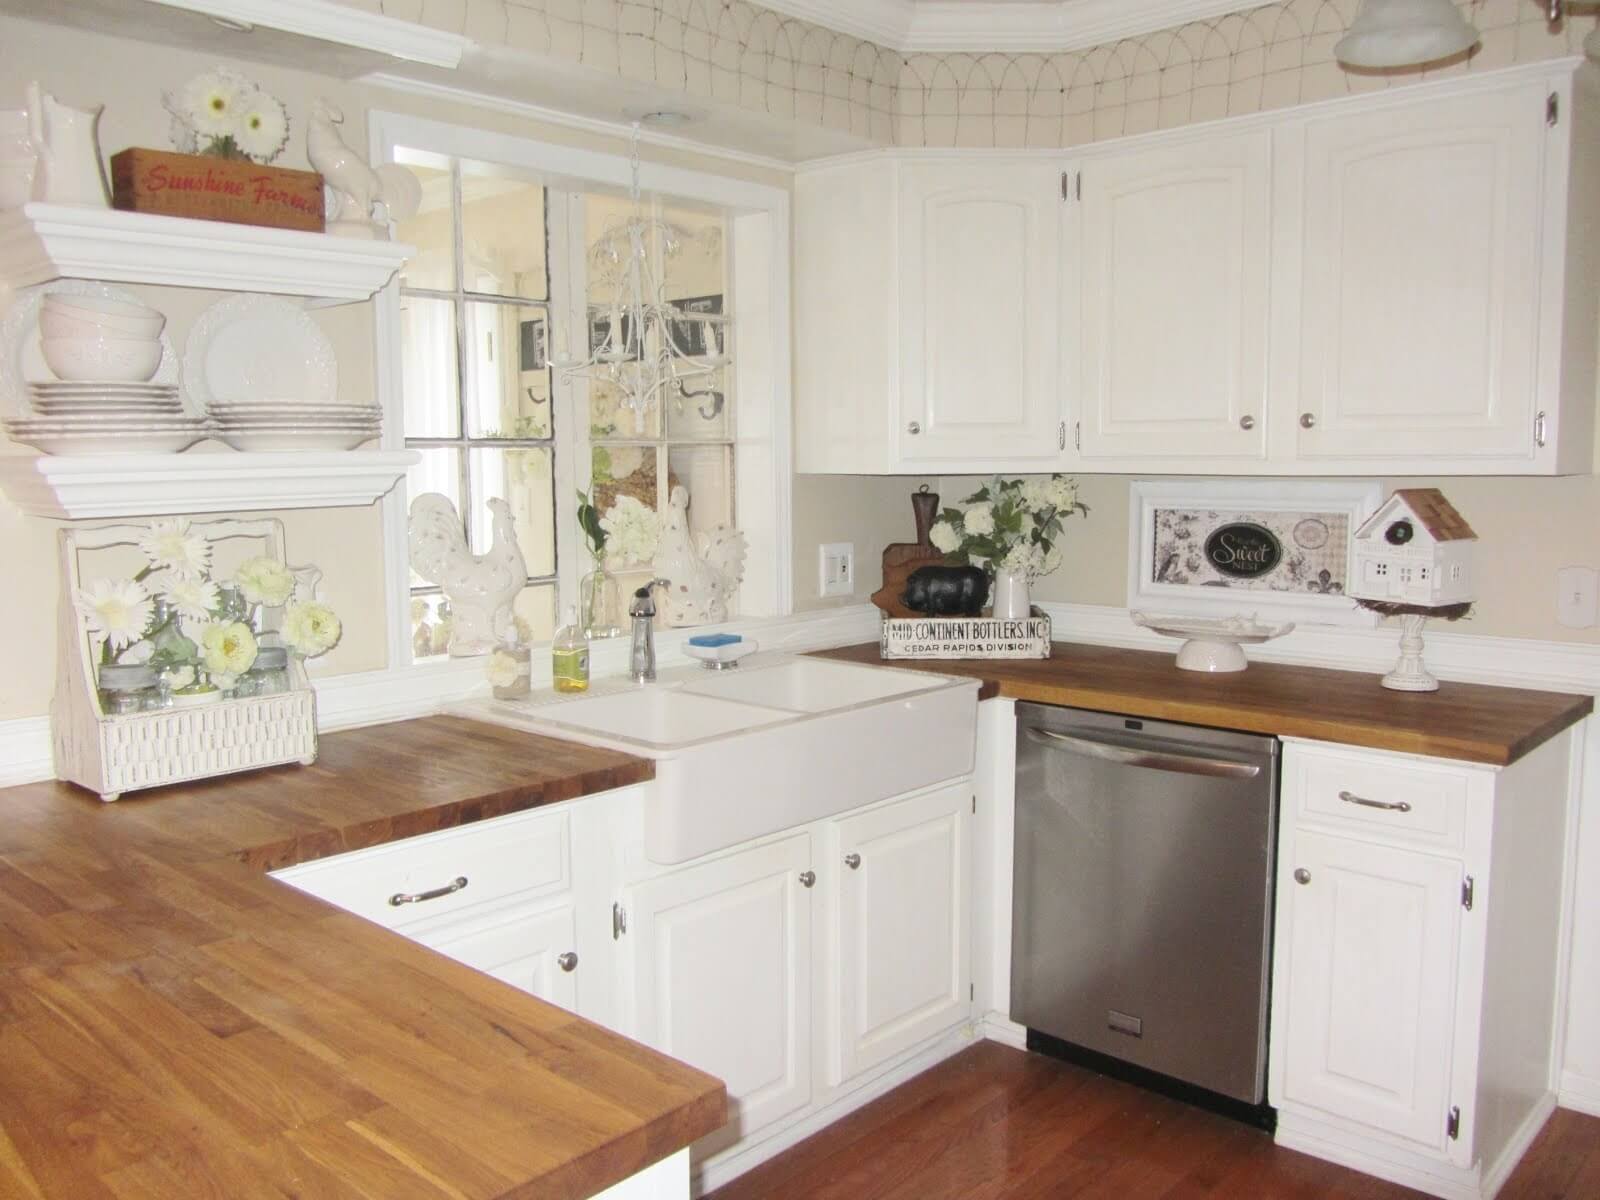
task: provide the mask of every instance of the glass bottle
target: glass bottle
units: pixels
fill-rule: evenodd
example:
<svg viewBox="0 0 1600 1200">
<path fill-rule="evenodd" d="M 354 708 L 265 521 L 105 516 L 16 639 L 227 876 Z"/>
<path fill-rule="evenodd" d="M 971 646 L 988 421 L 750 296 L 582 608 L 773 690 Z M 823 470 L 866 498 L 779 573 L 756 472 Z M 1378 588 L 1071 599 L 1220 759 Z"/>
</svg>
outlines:
<svg viewBox="0 0 1600 1200">
<path fill-rule="evenodd" d="M 248 679 L 250 684 L 249 695 L 271 695 L 284 693 L 290 689 L 288 662 L 288 651 L 280 646 L 260 646 L 255 661 L 241 681 Z M 236 687 L 235 695 L 241 694 Z"/>
<path fill-rule="evenodd" d="M 103 716 L 116 716 L 148 711 L 161 707 L 161 697 L 157 685 L 156 669 L 147 665 L 117 664 L 105 664 L 99 667 L 97 683 L 101 710 Z"/>
<path fill-rule="evenodd" d="M 597 563 L 595 569 L 584 576 L 580 582 L 580 597 L 579 620 L 586 636 L 591 640 L 616 637 L 622 635 L 620 595 L 615 578 L 601 565 Z"/>
<path fill-rule="evenodd" d="M 586 691 L 589 684 L 589 644 L 575 613 L 569 610 L 567 623 L 556 631 L 552 644 L 552 670 L 554 687 L 558 692 L 573 693 Z"/>
</svg>

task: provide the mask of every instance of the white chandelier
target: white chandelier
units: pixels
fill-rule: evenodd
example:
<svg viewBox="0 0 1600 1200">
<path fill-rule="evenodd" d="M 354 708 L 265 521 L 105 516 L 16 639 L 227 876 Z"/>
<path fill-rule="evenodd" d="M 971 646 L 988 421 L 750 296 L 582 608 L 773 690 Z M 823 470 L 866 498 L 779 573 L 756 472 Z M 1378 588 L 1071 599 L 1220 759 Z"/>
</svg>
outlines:
<svg viewBox="0 0 1600 1200">
<path fill-rule="evenodd" d="M 676 255 L 687 236 L 679 227 L 644 212 L 639 179 L 639 140 L 641 121 L 633 122 L 630 149 L 630 216 L 607 230 L 588 251 L 590 278 L 616 278 L 616 286 L 609 303 L 589 303 L 589 328 L 606 321 L 605 337 L 593 341 L 587 359 L 554 362 L 555 368 L 568 378 L 580 377 L 610 385 L 619 393 L 619 405 L 633 414 L 636 433 L 644 433 L 646 413 L 667 397 L 681 414 L 686 399 L 701 400 L 698 411 L 706 420 L 714 420 L 724 406 L 723 392 L 711 386 L 711 376 L 731 362 L 727 351 L 730 320 L 725 315 L 690 313 L 668 301 L 651 261 L 651 245 L 659 245 L 663 259 Z"/>
</svg>

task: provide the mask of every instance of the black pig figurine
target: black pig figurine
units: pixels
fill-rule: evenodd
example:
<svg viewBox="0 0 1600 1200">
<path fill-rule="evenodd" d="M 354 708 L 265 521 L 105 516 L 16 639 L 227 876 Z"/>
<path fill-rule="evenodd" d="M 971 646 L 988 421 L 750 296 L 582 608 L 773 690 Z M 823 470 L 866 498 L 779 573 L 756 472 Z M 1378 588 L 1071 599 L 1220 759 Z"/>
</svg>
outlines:
<svg viewBox="0 0 1600 1200">
<path fill-rule="evenodd" d="M 989 586 L 987 573 L 981 568 L 972 566 L 925 566 L 913 571 L 907 579 L 906 591 L 901 598 L 904 604 L 912 610 L 931 616 L 978 616 L 988 598 Z"/>
</svg>

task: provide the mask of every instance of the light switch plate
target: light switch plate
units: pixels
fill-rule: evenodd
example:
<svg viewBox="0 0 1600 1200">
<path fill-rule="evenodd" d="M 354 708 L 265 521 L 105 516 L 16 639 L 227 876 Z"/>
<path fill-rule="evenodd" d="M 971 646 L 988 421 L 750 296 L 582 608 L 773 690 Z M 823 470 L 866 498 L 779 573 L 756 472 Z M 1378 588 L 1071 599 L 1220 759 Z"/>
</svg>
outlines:
<svg viewBox="0 0 1600 1200">
<path fill-rule="evenodd" d="M 1558 620 L 1563 626 L 1571 628 L 1591 628 L 1597 623 L 1597 592 L 1600 588 L 1600 572 L 1593 568 L 1578 566 L 1570 566 L 1558 569 Z"/>
<path fill-rule="evenodd" d="M 855 588 L 854 549 L 853 543 L 827 543 L 819 546 L 819 592 L 822 597 L 852 596 Z"/>
</svg>

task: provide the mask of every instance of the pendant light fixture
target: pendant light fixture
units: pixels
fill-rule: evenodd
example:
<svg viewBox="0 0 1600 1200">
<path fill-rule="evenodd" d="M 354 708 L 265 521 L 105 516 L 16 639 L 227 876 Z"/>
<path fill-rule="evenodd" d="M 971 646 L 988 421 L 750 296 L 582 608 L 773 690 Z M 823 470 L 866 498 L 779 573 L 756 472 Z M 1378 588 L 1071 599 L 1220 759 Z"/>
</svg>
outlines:
<svg viewBox="0 0 1600 1200">
<path fill-rule="evenodd" d="M 1335 59 L 1347 65 L 1362 68 L 1392 68 L 1418 65 L 1452 57 L 1477 44 L 1480 32 L 1464 18 L 1452 0 L 1367 0 L 1346 35 L 1334 46 Z"/>
</svg>

